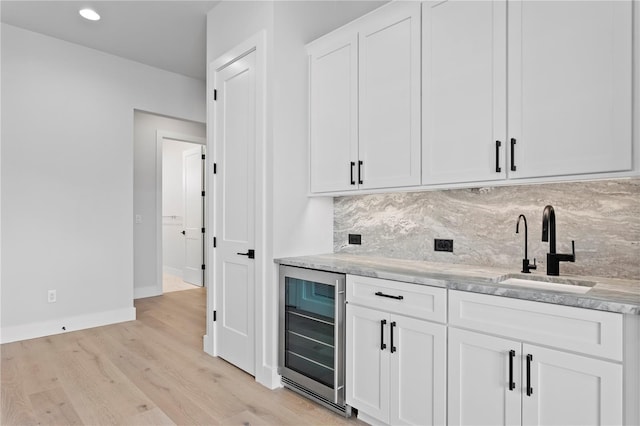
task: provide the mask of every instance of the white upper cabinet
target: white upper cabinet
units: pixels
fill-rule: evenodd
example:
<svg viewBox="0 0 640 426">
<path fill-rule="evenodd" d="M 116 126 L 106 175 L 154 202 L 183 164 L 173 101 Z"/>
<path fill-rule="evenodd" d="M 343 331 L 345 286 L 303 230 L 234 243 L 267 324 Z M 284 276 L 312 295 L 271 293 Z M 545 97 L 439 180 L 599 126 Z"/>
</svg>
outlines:
<svg viewBox="0 0 640 426">
<path fill-rule="evenodd" d="M 506 1 L 453 1 L 427 2 L 423 3 L 423 68 L 422 73 L 423 95 L 423 125 L 422 184 L 433 184 L 486 181 L 505 178 L 506 116 Z"/>
<path fill-rule="evenodd" d="M 518 180 L 560 180 L 599 174 L 604 177 L 636 175 L 640 169 L 633 161 L 632 109 L 633 97 L 633 1 L 584 0 L 566 1 L 502 0 L 484 1 L 394 1 L 311 44 L 310 160 L 311 192 L 318 193 L 434 185 L 473 185 L 479 182 Z"/>
<path fill-rule="evenodd" d="M 315 193 L 340 192 L 359 189 L 403 187 L 420 184 L 420 54 L 420 2 L 392 2 L 307 46 L 310 62 L 310 192 Z"/>
<path fill-rule="evenodd" d="M 357 134 L 358 89 L 357 34 L 340 32 L 320 40 L 309 47 L 310 83 L 310 192 L 341 191 L 355 189 L 355 179 L 358 143 Z"/>
<path fill-rule="evenodd" d="M 392 3 L 369 14 L 359 22 L 359 93 L 360 99 L 359 122 L 359 159 L 361 163 L 361 188 L 377 188 L 411 186 L 420 184 L 420 37 L 420 3 L 415 1 Z"/>
<path fill-rule="evenodd" d="M 423 6 L 423 184 L 438 184 L 628 171 L 632 169 L 632 10 L 630 1 L 512 1 L 426 2 Z"/>
<path fill-rule="evenodd" d="M 509 177 L 520 178 L 621 171 L 632 170 L 632 1 L 509 1 L 508 28 L 509 48 L 508 55 L 509 139 L 514 141 L 514 164 L 509 163 Z"/>
</svg>

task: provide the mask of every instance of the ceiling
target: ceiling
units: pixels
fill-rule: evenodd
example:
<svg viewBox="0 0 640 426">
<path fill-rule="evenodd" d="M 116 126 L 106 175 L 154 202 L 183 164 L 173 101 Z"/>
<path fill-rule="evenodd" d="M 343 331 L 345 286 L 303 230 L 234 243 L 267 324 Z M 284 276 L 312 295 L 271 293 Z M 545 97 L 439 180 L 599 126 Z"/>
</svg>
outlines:
<svg viewBox="0 0 640 426">
<path fill-rule="evenodd" d="M 220 1 L 158 1 L 154 0 L 134 1 L 93 1 L 89 0 L 69 1 L 13 1 L 1 0 L 0 5 L 0 17 L 2 22 L 112 54 L 162 69 L 205 81 L 206 69 L 206 13 Z M 79 16 L 78 10 L 85 7 L 91 8 L 100 13 L 102 20 L 94 22 L 88 21 Z"/>
</svg>

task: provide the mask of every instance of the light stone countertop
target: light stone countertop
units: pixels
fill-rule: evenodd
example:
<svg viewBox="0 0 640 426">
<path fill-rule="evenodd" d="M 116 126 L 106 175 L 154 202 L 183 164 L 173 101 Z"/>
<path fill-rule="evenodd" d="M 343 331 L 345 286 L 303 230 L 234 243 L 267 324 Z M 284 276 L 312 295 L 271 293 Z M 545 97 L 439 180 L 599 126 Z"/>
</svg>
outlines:
<svg viewBox="0 0 640 426">
<path fill-rule="evenodd" d="M 557 277 L 547 277 L 544 271 L 535 271 L 531 274 L 520 274 L 518 267 L 511 270 L 486 267 L 446 263 L 438 263 L 337 253 L 274 259 L 277 264 L 399 281 L 423 285 L 440 286 L 445 288 L 562 305 L 628 314 L 640 315 L 640 280 L 634 280 L 568 275 L 561 275 Z M 591 289 L 583 294 L 561 291 L 500 284 L 505 278 L 535 279 L 539 281 L 550 281 L 568 284 L 576 284 L 595 283 Z"/>
</svg>

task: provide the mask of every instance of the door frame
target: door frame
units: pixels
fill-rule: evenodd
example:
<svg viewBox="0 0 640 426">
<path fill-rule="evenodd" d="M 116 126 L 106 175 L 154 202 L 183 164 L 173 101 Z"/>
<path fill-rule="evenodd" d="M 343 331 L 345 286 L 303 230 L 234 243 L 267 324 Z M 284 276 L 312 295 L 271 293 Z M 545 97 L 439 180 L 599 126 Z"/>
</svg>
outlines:
<svg viewBox="0 0 640 426">
<path fill-rule="evenodd" d="M 255 184 L 255 282 L 254 299 L 255 313 L 254 320 L 255 380 L 273 389 L 274 378 L 272 369 L 264 351 L 266 346 L 265 339 L 276 338 L 266 326 L 269 322 L 266 317 L 267 313 L 276 307 L 269 307 L 277 295 L 277 291 L 268 291 L 267 284 L 271 282 L 267 275 L 266 262 L 273 257 L 267 243 L 268 219 L 267 205 L 268 201 L 267 195 L 271 180 L 266 174 L 268 153 L 266 93 L 267 65 L 266 51 L 267 39 L 265 31 L 261 31 L 220 56 L 209 64 L 207 79 L 207 151 L 211 157 L 209 165 L 211 169 L 216 161 L 215 118 L 215 104 L 213 95 L 216 72 L 221 70 L 250 53 L 255 51 L 256 89 L 256 134 L 255 159 L 256 163 Z M 215 295 L 217 286 L 213 266 L 206 269 L 207 281 L 211 286 L 207 292 L 207 319 L 206 334 L 203 338 L 204 351 L 213 356 L 217 356 L 217 345 L 213 312 L 217 307 Z M 215 206 L 218 201 L 215 193 L 213 197 L 208 197 L 207 222 L 213 226 L 213 230 L 217 229 Z M 207 257 L 207 264 L 216 265 L 215 250 L 209 250 Z M 212 239 L 212 234 L 208 241 Z"/>
<path fill-rule="evenodd" d="M 163 160 L 163 141 L 168 140 L 197 144 L 201 145 L 206 147 L 206 138 L 161 130 L 157 130 L 156 135 L 156 222 L 156 295 L 163 295 L 163 238 L 162 227 L 163 223 L 162 206 L 163 202 L 162 189 L 162 180 L 163 170 L 162 166 Z M 205 208 L 205 214 L 203 218 L 204 223 L 207 223 L 206 218 L 207 202 L 208 196 L 205 190 L 205 198 L 204 202 Z M 205 245 L 205 252 L 202 257 L 207 265 L 206 243 Z M 205 188 L 208 188 L 207 183 L 205 178 Z M 206 233 L 204 237 L 206 239 Z"/>
</svg>

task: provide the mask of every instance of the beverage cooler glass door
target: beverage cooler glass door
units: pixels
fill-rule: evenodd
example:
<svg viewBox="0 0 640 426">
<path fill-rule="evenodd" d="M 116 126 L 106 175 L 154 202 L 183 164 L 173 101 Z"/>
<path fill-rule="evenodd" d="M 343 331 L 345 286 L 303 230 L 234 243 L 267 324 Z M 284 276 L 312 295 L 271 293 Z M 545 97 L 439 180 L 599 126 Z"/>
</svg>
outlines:
<svg viewBox="0 0 640 426">
<path fill-rule="evenodd" d="M 285 266 L 280 266 L 280 374 L 317 395 L 337 405 L 344 405 L 344 297 L 345 275 Z"/>
</svg>

